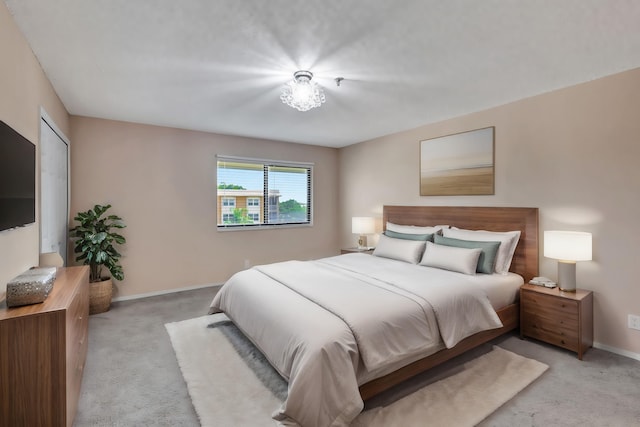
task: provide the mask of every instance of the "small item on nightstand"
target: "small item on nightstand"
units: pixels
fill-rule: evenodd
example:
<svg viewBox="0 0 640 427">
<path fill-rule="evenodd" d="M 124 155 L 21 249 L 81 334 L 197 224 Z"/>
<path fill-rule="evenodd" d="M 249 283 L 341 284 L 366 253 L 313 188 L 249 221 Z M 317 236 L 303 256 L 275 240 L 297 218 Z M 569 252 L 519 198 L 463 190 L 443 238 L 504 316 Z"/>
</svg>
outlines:
<svg viewBox="0 0 640 427">
<path fill-rule="evenodd" d="M 547 287 L 548 288 L 555 288 L 557 284 L 550 279 L 546 277 L 535 277 L 529 281 L 530 284 Z"/>
</svg>

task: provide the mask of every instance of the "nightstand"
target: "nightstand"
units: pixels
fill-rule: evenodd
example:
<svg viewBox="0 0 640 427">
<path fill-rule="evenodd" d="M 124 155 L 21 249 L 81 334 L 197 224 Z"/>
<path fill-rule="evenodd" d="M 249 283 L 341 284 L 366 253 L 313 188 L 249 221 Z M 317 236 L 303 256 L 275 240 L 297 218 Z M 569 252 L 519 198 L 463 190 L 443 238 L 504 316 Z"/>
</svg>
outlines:
<svg viewBox="0 0 640 427">
<path fill-rule="evenodd" d="M 341 254 L 356 253 L 372 254 L 375 248 L 365 249 L 360 249 L 356 247 L 353 247 L 349 248 L 345 248 L 341 249 Z"/>
<path fill-rule="evenodd" d="M 584 352 L 593 345 L 593 292 L 579 289 L 574 292 L 568 292 L 560 291 L 558 287 L 552 289 L 530 284 L 525 284 L 520 289 L 520 338 L 529 337 L 576 352 L 581 361 Z"/>
</svg>

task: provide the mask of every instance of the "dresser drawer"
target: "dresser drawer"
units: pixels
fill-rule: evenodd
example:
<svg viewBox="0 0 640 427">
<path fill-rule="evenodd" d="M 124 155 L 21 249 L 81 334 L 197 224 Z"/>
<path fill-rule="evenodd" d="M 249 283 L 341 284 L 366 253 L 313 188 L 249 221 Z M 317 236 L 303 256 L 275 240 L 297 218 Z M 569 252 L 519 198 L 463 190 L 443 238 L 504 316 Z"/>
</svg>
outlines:
<svg viewBox="0 0 640 427">
<path fill-rule="evenodd" d="M 89 288 L 88 283 L 83 283 L 78 289 L 69 305 L 67 313 L 67 400 L 67 412 L 75 415 L 80 390 L 88 346 L 89 293 Z"/>
<path fill-rule="evenodd" d="M 86 359 L 87 347 L 87 336 L 86 331 L 82 339 L 75 343 L 69 355 L 67 368 L 68 370 L 68 390 L 73 398 L 78 393 L 81 385 L 84 366 Z"/>
<path fill-rule="evenodd" d="M 89 309 L 88 288 L 82 287 L 75 296 L 68 311 L 68 317 L 67 321 L 70 334 L 70 342 L 71 346 L 75 346 L 79 343 L 86 341 L 86 332 L 88 328 Z"/>
</svg>

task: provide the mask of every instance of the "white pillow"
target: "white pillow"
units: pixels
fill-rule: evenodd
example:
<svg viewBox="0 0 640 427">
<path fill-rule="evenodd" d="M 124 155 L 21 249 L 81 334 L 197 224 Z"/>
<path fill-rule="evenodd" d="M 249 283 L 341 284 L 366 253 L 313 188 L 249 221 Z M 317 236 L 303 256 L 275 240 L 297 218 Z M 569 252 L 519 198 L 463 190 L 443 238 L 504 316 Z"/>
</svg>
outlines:
<svg viewBox="0 0 640 427">
<path fill-rule="evenodd" d="M 426 242 L 426 248 L 420 264 L 426 266 L 439 268 L 475 276 L 478 260 L 483 249 L 477 248 L 469 249 L 435 244 L 430 242 Z"/>
<path fill-rule="evenodd" d="M 407 262 L 417 264 L 420 260 L 425 247 L 425 241 L 418 241 L 392 238 L 382 234 L 374 251 L 373 250 L 373 255 L 381 257 L 389 258 Z"/>
<path fill-rule="evenodd" d="M 465 240 L 478 241 L 497 241 L 501 242 L 496 258 L 495 268 L 495 272 L 504 275 L 508 273 L 521 232 L 519 231 L 499 232 L 495 232 L 480 230 L 469 230 L 454 228 L 443 230 L 443 236 L 448 237 Z"/>
<path fill-rule="evenodd" d="M 386 222 L 386 230 L 400 233 L 411 234 L 432 234 L 437 232 L 442 229 L 449 228 L 449 225 L 425 226 L 400 225 L 389 222 Z"/>
</svg>

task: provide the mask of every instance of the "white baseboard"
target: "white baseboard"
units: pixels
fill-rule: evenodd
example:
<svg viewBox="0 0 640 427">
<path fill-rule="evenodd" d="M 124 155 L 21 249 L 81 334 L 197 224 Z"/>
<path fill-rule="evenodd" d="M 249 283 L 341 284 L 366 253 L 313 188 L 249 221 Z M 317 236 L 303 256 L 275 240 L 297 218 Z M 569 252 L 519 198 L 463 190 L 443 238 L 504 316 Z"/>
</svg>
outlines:
<svg viewBox="0 0 640 427">
<path fill-rule="evenodd" d="M 198 285 L 193 286 L 164 290 L 160 291 L 141 294 L 131 295 L 113 298 L 112 302 L 132 300 L 150 297 L 163 295 L 192 290 L 200 289 L 210 287 L 220 286 L 224 283 L 212 283 L 208 284 Z"/>
<path fill-rule="evenodd" d="M 607 351 L 633 359 L 640 361 L 640 354 L 633 352 L 606 345 L 598 342 L 594 342 L 593 347 Z"/>
</svg>

